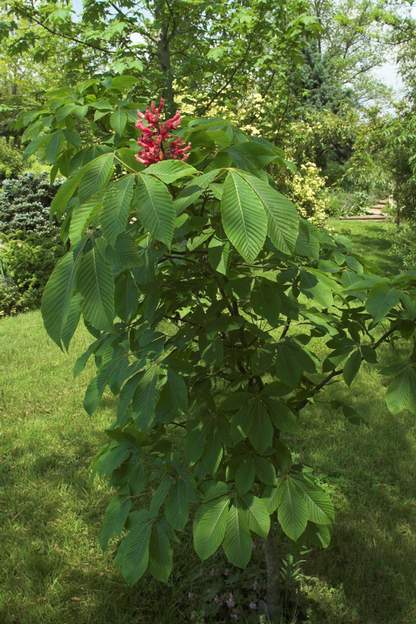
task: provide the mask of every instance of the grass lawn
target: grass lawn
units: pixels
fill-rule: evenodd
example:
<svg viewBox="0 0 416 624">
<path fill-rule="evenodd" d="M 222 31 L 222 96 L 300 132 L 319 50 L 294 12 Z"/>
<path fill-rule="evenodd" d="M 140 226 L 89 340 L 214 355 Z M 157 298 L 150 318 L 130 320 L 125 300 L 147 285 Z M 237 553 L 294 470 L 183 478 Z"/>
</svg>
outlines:
<svg viewBox="0 0 416 624">
<path fill-rule="evenodd" d="M 95 418 L 89 419 L 82 409 L 82 396 L 91 370 L 87 370 L 79 379 L 73 380 L 71 370 L 74 360 L 89 340 L 81 330 L 77 335 L 69 357 L 61 353 L 45 335 L 38 311 L 0 321 L 0 418 L 0 530 L 2 550 L 0 589 L 0 624 L 178 624 L 204 621 L 190 618 L 189 602 L 203 600 L 193 587 L 202 588 L 208 597 L 217 569 L 210 563 L 198 568 L 189 546 L 181 547 L 178 571 L 168 587 L 162 587 L 147 577 L 137 588 L 127 589 L 108 557 L 101 553 L 96 541 L 102 515 L 109 493 L 106 484 L 92 477 L 88 467 L 103 438 L 103 432 L 113 409 L 109 398 Z M 360 410 L 369 425 L 352 426 L 330 406 L 330 399 L 349 396 L 337 383 L 320 396 L 319 404 L 302 414 L 305 435 L 298 447 L 302 459 L 324 474 L 334 493 L 338 513 L 331 548 L 310 554 L 305 569 L 305 592 L 315 605 L 308 620 L 309 624 L 414 624 L 416 620 L 416 488 L 415 484 L 416 434 L 414 419 L 409 413 L 393 419 L 383 404 L 384 388 L 377 372 L 364 369 L 354 383 L 351 403 Z M 355 248 L 375 269 L 396 272 L 395 263 L 388 256 L 389 237 L 386 224 L 338 223 L 336 230 L 351 229 Z"/>
<path fill-rule="evenodd" d="M 358 221 L 342 221 L 334 219 L 330 219 L 328 224 L 330 228 L 334 230 L 338 233 L 349 237 L 352 242 L 352 252 L 361 259 L 368 270 L 380 274 L 393 274 L 400 271 L 400 267 L 399 258 L 390 254 L 390 249 L 395 239 L 396 226 L 390 222 Z"/>
</svg>

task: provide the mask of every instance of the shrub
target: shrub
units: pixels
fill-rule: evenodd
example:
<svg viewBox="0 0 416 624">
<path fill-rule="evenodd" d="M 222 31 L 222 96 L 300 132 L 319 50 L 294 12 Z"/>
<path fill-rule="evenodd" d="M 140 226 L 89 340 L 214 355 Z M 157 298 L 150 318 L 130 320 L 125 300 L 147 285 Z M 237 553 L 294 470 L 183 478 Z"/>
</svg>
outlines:
<svg viewBox="0 0 416 624">
<path fill-rule="evenodd" d="M 397 229 L 394 242 L 391 248 L 391 252 L 392 254 L 401 258 L 401 262 L 404 269 L 414 269 L 416 266 L 416 222 L 412 221 L 409 221 Z"/>
<path fill-rule="evenodd" d="M 16 179 L 7 179 L 3 181 L 0 197 L 0 232 L 5 233 L 17 232 L 34 233 L 41 235 L 56 236 L 58 232 L 57 222 L 50 221 L 49 212 L 49 206 L 59 186 L 57 183 L 51 184 L 46 174 L 38 175 L 27 172 Z"/>
<path fill-rule="evenodd" d="M 23 156 L 21 152 L 3 137 L 0 137 L 0 180 L 7 178 L 19 176 L 23 168 Z"/>
<path fill-rule="evenodd" d="M 327 211 L 329 204 L 328 194 L 325 188 L 325 179 L 321 174 L 317 166 L 311 162 L 301 165 L 299 170 L 289 181 L 289 194 L 296 204 L 302 216 L 317 225 L 323 225 L 327 217 Z"/>
<path fill-rule="evenodd" d="M 17 234 L 2 238 L 0 242 L 0 315 L 9 315 L 35 308 L 39 306 L 42 292 L 51 271 L 56 261 L 60 247 L 55 238 L 41 236 L 34 233 L 19 239 Z"/>
</svg>

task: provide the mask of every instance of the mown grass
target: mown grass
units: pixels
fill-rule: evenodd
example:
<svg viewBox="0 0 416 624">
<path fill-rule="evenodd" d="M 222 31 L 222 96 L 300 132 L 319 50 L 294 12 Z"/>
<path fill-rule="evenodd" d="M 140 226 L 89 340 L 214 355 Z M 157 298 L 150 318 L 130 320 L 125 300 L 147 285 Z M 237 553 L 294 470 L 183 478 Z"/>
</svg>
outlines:
<svg viewBox="0 0 416 624">
<path fill-rule="evenodd" d="M 340 234 L 347 236 L 351 241 L 352 245 L 351 249 L 353 254 L 357 256 L 363 263 L 367 270 L 383 275 L 384 274 L 391 275 L 400 271 L 400 259 L 391 253 L 391 248 L 394 242 L 396 230 L 396 226 L 390 221 L 383 222 L 365 221 L 342 221 L 334 219 L 330 219 L 328 224 L 329 228 Z"/>
<path fill-rule="evenodd" d="M 63 355 L 45 336 L 38 312 L 0 321 L 0 419 L 0 531 L 2 550 L 0 577 L 0 624 L 159 624 L 194 622 L 188 602 L 212 601 L 216 588 L 214 579 L 222 567 L 198 567 L 188 542 L 178 553 L 179 567 L 171 584 L 164 589 L 148 578 L 135 589 L 126 588 L 110 559 L 99 550 L 96 539 L 109 492 L 105 484 L 92 477 L 88 466 L 104 438 L 103 432 L 111 417 L 112 403 L 108 399 L 96 417 L 89 419 L 82 408 L 82 397 L 91 369 L 74 381 L 71 371 L 73 361 L 89 340 L 82 330 L 77 334 L 70 356 Z M 409 413 L 393 418 L 383 404 L 383 382 L 375 370 L 363 369 L 350 394 L 336 383 L 323 393 L 315 407 L 301 415 L 306 435 L 299 444 L 300 458 L 322 472 L 333 489 L 337 508 L 337 518 L 331 548 L 310 554 L 305 569 L 304 592 L 312 602 L 309 624 L 414 624 L 416 620 L 416 488 L 414 482 L 416 459 L 416 435 L 414 419 Z M 360 234 L 366 241 L 362 253 L 367 260 L 389 262 L 387 255 L 382 253 L 375 229 L 385 224 L 366 224 Z M 329 404 L 334 397 L 350 401 L 367 420 L 368 425 L 352 426 Z"/>
</svg>

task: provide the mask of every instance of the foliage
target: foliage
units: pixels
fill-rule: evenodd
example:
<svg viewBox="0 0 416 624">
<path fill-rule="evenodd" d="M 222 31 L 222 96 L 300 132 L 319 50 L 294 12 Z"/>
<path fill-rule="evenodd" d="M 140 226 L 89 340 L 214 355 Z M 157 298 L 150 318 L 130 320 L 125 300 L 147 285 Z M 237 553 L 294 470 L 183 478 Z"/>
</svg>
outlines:
<svg viewBox="0 0 416 624">
<path fill-rule="evenodd" d="M 315 225 L 321 226 L 324 224 L 327 217 L 329 203 L 328 194 L 325 188 L 325 178 L 321 175 L 317 166 L 311 161 L 301 165 L 298 172 L 293 175 L 289 182 L 289 194 L 297 206 L 301 215 Z"/>
<path fill-rule="evenodd" d="M 35 308 L 39 306 L 44 287 L 56 261 L 60 247 L 55 239 L 38 234 L 28 234 L 19 238 L 19 234 L 6 236 L 2 235 L 0 239 L 0 316 L 13 314 Z"/>
<path fill-rule="evenodd" d="M 7 179 L 3 181 L 0 196 L 0 231 L 5 234 L 15 232 L 21 232 L 25 234 L 33 233 L 39 235 L 56 236 L 58 232 L 57 222 L 50 219 L 49 208 L 60 184 L 51 184 L 46 174 L 37 175 L 29 173 L 25 173 L 16 179 Z"/>
<path fill-rule="evenodd" d="M 412 221 L 408 221 L 403 223 L 400 227 L 398 227 L 394 233 L 394 241 L 391 252 L 401 259 L 402 267 L 405 269 L 414 269 L 416 266 L 416 224 Z"/>
<path fill-rule="evenodd" d="M 414 220 L 416 216 L 416 116 L 413 110 L 404 106 L 398 116 L 387 125 L 386 134 L 385 158 L 388 166 L 392 173 L 394 186 L 393 194 L 398 208 L 398 213 L 397 217 L 399 221 L 401 217 L 409 218 Z"/>
<path fill-rule="evenodd" d="M 0 136 L 0 181 L 5 178 L 16 177 L 20 174 L 23 168 L 23 157 L 20 151 L 14 147 L 11 143 L 4 138 Z"/>
<path fill-rule="evenodd" d="M 359 119 L 357 113 L 352 108 L 346 108 L 336 114 L 328 110 L 318 111 L 311 111 L 304 115 L 302 119 L 294 121 L 286 128 L 285 147 L 285 153 L 299 165 L 309 162 L 315 163 L 329 179 L 331 185 L 339 181 L 344 172 L 345 163 L 351 158 L 359 125 Z"/>
<path fill-rule="evenodd" d="M 95 413 L 107 385 L 117 398 L 117 411 L 106 446 L 95 462 L 96 472 L 108 477 L 117 491 L 107 510 L 101 535 L 103 547 L 121 534 L 115 559 L 128 583 L 135 583 L 148 570 L 157 580 L 168 581 L 173 565 L 173 547 L 192 519 L 194 550 L 203 561 L 222 547 L 229 562 L 244 569 L 251 557 L 254 535 L 265 539 L 275 518 L 288 538 L 328 544 L 334 509 L 327 493 L 305 467 L 293 463 L 289 448 L 290 436 L 299 430 L 298 414 L 329 381 L 342 374 L 347 386 L 352 383 L 363 361 L 377 363 L 376 348 L 396 332 L 410 337 L 414 331 L 413 276 L 382 278 L 364 276 L 362 267 L 342 245 L 297 216 L 296 208 L 270 184 L 264 167 L 280 158 L 280 152 L 264 140 L 250 138 L 220 119 L 189 120 L 179 135 L 193 144 L 189 163 L 164 159 L 145 168 L 134 157 L 135 136 L 127 119 L 133 105 L 125 83 L 91 81 L 75 90 L 52 94 L 51 104 L 31 116 L 26 136 L 34 137 L 27 150 L 40 149 L 57 170 L 68 177 L 52 203 L 53 214 L 65 214 L 64 242 L 72 247 L 57 263 L 43 295 L 42 310 L 47 333 L 62 348 L 67 349 L 81 315 L 94 339 L 74 368 L 78 374 L 93 355 L 98 372 L 87 388 L 84 404 L 89 414 Z M 392 413 L 415 408 L 413 392 L 400 393 L 416 374 L 412 359 L 391 370 L 394 377 L 386 398 Z M 324 337 L 329 353 L 324 360 L 313 343 L 316 336 Z M 116 111 L 124 111 L 126 123 L 112 123 Z M 95 114 L 102 109 L 101 89 L 105 89 L 105 114 Z M 72 139 L 82 124 L 81 143 Z M 128 92 L 122 102 L 119 89 Z"/>
</svg>

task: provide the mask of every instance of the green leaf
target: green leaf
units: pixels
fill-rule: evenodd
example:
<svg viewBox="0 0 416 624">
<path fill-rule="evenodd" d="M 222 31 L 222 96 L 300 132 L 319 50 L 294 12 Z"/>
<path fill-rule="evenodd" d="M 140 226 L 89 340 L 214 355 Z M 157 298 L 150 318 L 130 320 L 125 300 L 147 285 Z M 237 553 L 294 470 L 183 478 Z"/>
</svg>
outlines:
<svg viewBox="0 0 416 624">
<path fill-rule="evenodd" d="M 194 167 L 183 161 L 171 159 L 167 159 L 151 165 L 147 167 L 143 173 L 152 175 L 160 179 L 164 184 L 170 184 L 182 178 L 192 176 L 199 172 Z"/>
<path fill-rule="evenodd" d="M 286 197 L 274 189 L 266 182 L 254 176 L 242 172 L 242 175 L 253 191 L 260 200 L 268 216 L 268 234 L 273 244 L 277 250 L 287 254 L 293 254 L 298 236 L 299 226 L 299 217 L 295 205 Z"/>
<path fill-rule="evenodd" d="M 262 453 L 273 444 L 273 427 L 268 414 L 264 403 L 261 400 L 253 399 L 240 409 L 235 418 L 235 425 L 239 426 L 246 435 L 257 452 Z"/>
<path fill-rule="evenodd" d="M 237 489 L 240 494 L 244 494 L 248 492 L 252 487 L 254 482 L 255 476 L 255 469 L 253 460 L 250 456 L 246 458 L 242 459 L 237 468 L 235 474 L 235 481 Z"/>
<path fill-rule="evenodd" d="M 129 447 L 122 443 L 120 444 L 116 444 L 106 448 L 98 457 L 93 465 L 95 472 L 103 476 L 111 476 L 114 471 L 118 468 L 129 458 L 131 451 Z"/>
<path fill-rule="evenodd" d="M 232 504 L 228 512 L 223 547 L 225 553 L 228 560 L 234 565 L 241 568 L 245 568 L 250 560 L 252 551 L 252 541 L 244 515 L 239 513 L 240 510 Z"/>
<path fill-rule="evenodd" d="M 393 415 L 397 415 L 402 411 L 406 409 L 416 416 L 416 372 L 414 368 L 408 367 L 393 379 L 387 389 L 386 398 L 386 403 L 389 410 Z"/>
<path fill-rule="evenodd" d="M 263 247 L 267 233 L 267 216 L 262 203 L 245 179 L 235 171 L 230 171 L 226 178 L 221 203 L 222 220 L 225 233 L 232 244 L 247 262 L 254 262 Z"/>
<path fill-rule="evenodd" d="M 343 371 L 343 377 L 348 386 L 350 386 L 358 373 L 362 362 L 362 357 L 360 351 L 357 349 L 352 352 L 345 363 Z"/>
<path fill-rule="evenodd" d="M 167 583 L 173 567 L 173 553 L 169 538 L 161 522 L 159 522 L 152 530 L 150 542 L 150 550 L 149 571 L 156 579 L 162 582 Z"/>
<path fill-rule="evenodd" d="M 324 525 L 328 525 L 332 524 L 334 517 L 334 508 L 329 494 L 310 480 L 305 478 L 297 481 L 300 487 L 301 487 L 304 493 L 307 505 L 308 515 L 308 519 L 315 524 Z"/>
<path fill-rule="evenodd" d="M 125 272 L 118 276 L 115 285 L 115 311 L 118 316 L 125 321 L 130 321 L 137 311 L 139 300 L 139 292 L 135 281 L 132 277 L 130 272 Z"/>
<path fill-rule="evenodd" d="M 164 508 L 165 516 L 170 525 L 175 529 L 180 530 L 184 529 L 188 520 L 189 514 L 189 502 L 186 484 L 183 480 L 178 480 L 171 489 L 167 497 Z"/>
<path fill-rule="evenodd" d="M 368 311 L 374 319 L 377 322 L 383 319 L 391 309 L 400 302 L 400 295 L 399 291 L 387 287 L 387 286 L 382 285 L 372 289 L 367 300 L 366 307 Z"/>
<path fill-rule="evenodd" d="M 292 339 L 288 339 L 283 342 L 279 343 L 277 348 L 278 356 L 278 364 L 277 373 L 280 379 L 289 387 L 294 387 L 298 385 L 302 376 L 305 371 L 311 373 L 315 373 L 315 365 L 313 360 L 307 350 L 301 347 L 299 343 Z"/>
<path fill-rule="evenodd" d="M 99 542 L 102 549 L 106 549 L 111 538 L 120 534 L 122 531 L 132 506 L 132 499 L 123 499 L 115 495 L 111 500 L 106 510 L 102 527 L 99 536 Z"/>
<path fill-rule="evenodd" d="M 275 398 L 268 398 L 267 401 L 268 409 L 274 426 L 282 432 L 297 435 L 300 430 L 298 420 L 296 416 L 285 403 Z"/>
<path fill-rule="evenodd" d="M 53 199 L 50 208 L 50 212 L 51 216 L 61 216 L 64 212 L 70 199 L 78 187 L 80 182 L 81 176 L 79 172 L 78 173 L 69 178 L 61 185 Z"/>
<path fill-rule="evenodd" d="M 110 117 L 110 126 L 118 135 L 122 135 L 125 129 L 127 122 L 127 113 L 120 109 L 113 112 Z"/>
<path fill-rule="evenodd" d="M 63 345 L 63 335 L 71 313 L 71 303 L 74 292 L 76 276 L 79 262 L 79 256 L 74 256 L 74 252 L 69 252 L 59 259 L 47 283 L 43 294 L 41 308 L 44 325 L 48 334 L 55 343 L 62 349 Z M 69 335 L 66 341 L 69 345 Z"/>
<path fill-rule="evenodd" d="M 250 530 L 262 538 L 266 538 L 270 530 L 270 515 L 265 501 L 253 495 L 248 506 L 245 510 L 244 510 L 248 524 Z"/>
<path fill-rule="evenodd" d="M 142 577 L 148 567 L 149 559 L 149 552 L 151 529 L 151 523 L 149 513 L 146 509 L 129 514 L 129 529 L 128 533 L 121 542 L 118 548 L 115 560 L 124 578 L 128 584 L 134 584 Z"/>
<path fill-rule="evenodd" d="M 149 367 L 142 375 L 137 385 L 132 405 L 133 417 L 140 429 L 145 431 L 150 428 L 154 421 L 156 413 L 156 406 L 159 396 L 159 391 L 157 386 L 160 372 L 159 367 L 154 365 Z"/>
<path fill-rule="evenodd" d="M 222 497 L 222 498 L 210 501 L 200 506 L 196 513 L 193 528 L 193 535 L 194 549 L 202 561 L 213 555 L 222 543 L 225 535 L 227 521 L 229 502 L 229 497 Z"/>
<path fill-rule="evenodd" d="M 69 238 L 73 246 L 81 239 L 88 224 L 91 217 L 98 211 L 101 206 L 101 198 L 93 196 L 83 204 L 77 204 L 73 207 L 69 229 Z"/>
<path fill-rule="evenodd" d="M 171 196 L 165 184 L 152 176 L 138 174 L 138 182 L 134 196 L 134 204 L 138 212 L 139 217 L 145 229 L 155 238 L 170 247 L 173 236 L 176 215 Z"/>
<path fill-rule="evenodd" d="M 216 271 L 224 275 L 228 274 L 227 273 L 230 254 L 230 245 L 228 241 L 223 241 L 217 238 L 218 237 L 214 237 L 209 241 L 208 248 L 208 261 L 211 267 Z"/>
<path fill-rule="evenodd" d="M 289 476 L 279 479 L 277 497 L 278 495 L 278 519 L 284 533 L 291 539 L 295 541 L 302 535 L 306 528 L 309 516 L 308 504 L 303 490 L 300 486 L 297 480 Z"/>
<path fill-rule="evenodd" d="M 109 185 L 105 193 L 103 203 L 103 210 L 101 220 L 104 235 L 110 244 L 114 245 L 117 238 L 126 228 L 130 206 L 133 196 L 133 192 L 135 180 L 134 174 L 130 174 L 122 177 Z"/>
<path fill-rule="evenodd" d="M 85 165 L 81 171 L 81 179 L 79 189 L 80 202 L 83 203 L 95 194 L 102 190 L 109 180 L 113 172 L 113 165 L 114 155 L 111 153 L 106 153 L 96 158 Z"/>
<path fill-rule="evenodd" d="M 114 316 L 114 281 L 111 267 L 106 258 L 105 251 L 106 245 L 104 239 L 98 239 L 90 250 L 82 256 L 78 276 L 78 286 L 83 298 L 82 308 L 84 316 L 89 323 L 98 329 L 108 330 L 111 329 Z"/>
<path fill-rule="evenodd" d="M 258 478 L 261 482 L 267 485 L 276 485 L 276 472 L 273 463 L 267 459 L 256 455 L 255 460 L 255 471 Z"/>
</svg>

